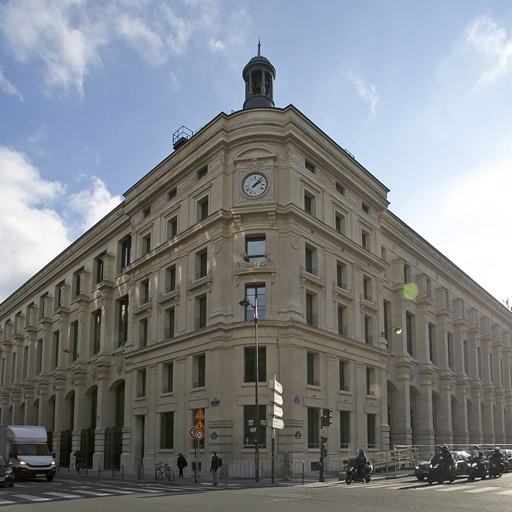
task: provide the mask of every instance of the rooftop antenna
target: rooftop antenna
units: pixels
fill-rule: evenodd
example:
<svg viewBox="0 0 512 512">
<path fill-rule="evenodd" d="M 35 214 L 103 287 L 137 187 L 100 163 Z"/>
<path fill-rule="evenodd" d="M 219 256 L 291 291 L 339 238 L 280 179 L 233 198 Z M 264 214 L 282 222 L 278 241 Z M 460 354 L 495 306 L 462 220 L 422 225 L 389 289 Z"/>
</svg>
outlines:
<svg viewBox="0 0 512 512">
<path fill-rule="evenodd" d="M 257 55 L 258 57 L 262 56 L 260 54 L 260 49 L 261 45 L 260 41 L 260 37 L 259 35 L 258 44 L 258 51 Z"/>
</svg>

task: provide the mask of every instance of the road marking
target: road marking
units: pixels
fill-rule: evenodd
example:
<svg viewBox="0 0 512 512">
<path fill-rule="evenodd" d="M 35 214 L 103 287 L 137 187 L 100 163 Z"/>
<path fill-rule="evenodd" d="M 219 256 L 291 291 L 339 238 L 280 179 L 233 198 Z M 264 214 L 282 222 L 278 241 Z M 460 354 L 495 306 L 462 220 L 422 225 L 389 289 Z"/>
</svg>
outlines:
<svg viewBox="0 0 512 512">
<path fill-rule="evenodd" d="M 500 487 L 488 486 L 490 487 L 484 487 L 468 491 L 464 491 L 464 492 L 471 493 L 478 493 L 485 492 L 497 489 L 500 489 Z"/>
<path fill-rule="evenodd" d="M 113 494 L 111 493 L 107 493 L 94 491 L 86 490 L 76 490 L 73 492 L 81 493 L 79 494 L 91 495 L 97 497 L 111 496 Z"/>
<path fill-rule="evenodd" d="M 46 492 L 43 494 L 47 495 L 64 498 L 70 499 L 81 498 L 81 496 L 76 494 L 72 494 L 55 492 Z"/>
<path fill-rule="evenodd" d="M 26 500 L 35 502 L 46 501 L 51 501 L 51 498 L 38 497 L 33 495 L 25 494 L 18 494 L 14 496 L 20 498 L 21 498 Z"/>
<path fill-rule="evenodd" d="M 512 490 L 508 490 L 504 491 L 497 492 L 494 494 L 507 495 L 512 495 Z"/>
<path fill-rule="evenodd" d="M 134 494 L 138 492 L 139 491 L 131 490 L 129 491 L 120 489 L 118 488 L 111 488 L 99 487 L 98 490 L 101 491 L 106 491 L 111 493 L 120 494 Z"/>
<path fill-rule="evenodd" d="M 15 503 L 15 502 L 7 500 L 0 500 L 0 506 L 2 505 L 6 505 Z"/>
</svg>

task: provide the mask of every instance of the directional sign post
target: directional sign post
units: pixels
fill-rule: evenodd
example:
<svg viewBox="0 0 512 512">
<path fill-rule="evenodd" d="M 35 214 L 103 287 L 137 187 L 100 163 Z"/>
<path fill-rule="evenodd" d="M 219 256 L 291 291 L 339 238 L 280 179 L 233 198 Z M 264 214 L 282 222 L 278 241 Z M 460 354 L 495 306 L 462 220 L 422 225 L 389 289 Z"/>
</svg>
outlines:
<svg viewBox="0 0 512 512">
<path fill-rule="evenodd" d="M 275 429 L 284 429 L 284 422 L 281 418 L 283 417 L 283 408 L 282 410 L 283 400 L 282 395 L 283 389 L 282 385 L 277 380 L 276 374 L 274 375 L 272 380 L 269 381 L 269 386 L 270 390 L 269 399 L 271 403 L 269 407 L 269 412 L 271 417 L 269 423 L 272 429 L 271 458 L 272 472 L 271 472 L 273 484 L 275 480 Z"/>
</svg>

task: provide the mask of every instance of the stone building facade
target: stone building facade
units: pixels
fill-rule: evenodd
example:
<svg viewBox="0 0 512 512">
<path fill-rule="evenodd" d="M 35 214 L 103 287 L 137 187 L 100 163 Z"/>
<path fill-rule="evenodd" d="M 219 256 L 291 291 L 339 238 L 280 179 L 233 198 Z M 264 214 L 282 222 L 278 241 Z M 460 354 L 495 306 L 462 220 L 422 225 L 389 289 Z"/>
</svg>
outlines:
<svg viewBox="0 0 512 512">
<path fill-rule="evenodd" d="M 276 109 L 272 98 L 275 69 L 259 52 L 242 71 L 247 94 L 243 109 L 228 115 L 221 113 L 195 135 L 181 129 L 175 138 L 175 151 L 126 192 L 124 202 L 0 304 L 0 424 L 40 424 L 52 433 L 52 443 L 61 467 L 72 463 L 74 450 L 81 448 L 88 467 L 106 469 L 121 464 L 127 472 L 151 471 L 156 461 L 174 462 L 181 451 L 206 471 L 213 449 L 224 458 L 226 471 L 251 473 L 255 449 L 255 309 L 239 305 L 245 297 L 258 306 L 258 344 L 259 450 L 262 475 L 270 474 L 272 429 L 268 428 L 268 382 L 274 374 L 283 386 L 283 429 L 275 432 L 278 471 L 299 471 L 304 459 L 307 473 L 318 469 L 320 434 L 327 436 L 326 471 L 335 471 L 340 460 L 362 447 L 371 451 L 412 444 L 429 453 L 438 442 L 466 447 L 469 443 L 512 444 L 512 313 L 388 210 L 387 188 L 292 105 Z M 188 435 L 199 409 L 204 413 L 205 437 L 197 442 Z M 320 414 L 323 408 L 333 409 L 333 423 L 321 432 Z"/>
</svg>

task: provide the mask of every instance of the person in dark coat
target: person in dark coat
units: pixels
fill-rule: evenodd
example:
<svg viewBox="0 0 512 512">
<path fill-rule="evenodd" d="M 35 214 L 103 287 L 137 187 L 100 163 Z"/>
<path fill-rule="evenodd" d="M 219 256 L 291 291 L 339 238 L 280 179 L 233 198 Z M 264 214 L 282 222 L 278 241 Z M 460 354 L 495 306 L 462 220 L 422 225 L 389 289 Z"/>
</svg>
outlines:
<svg viewBox="0 0 512 512">
<path fill-rule="evenodd" d="M 178 476 L 183 478 L 183 470 L 188 464 L 187 460 L 185 458 L 182 453 L 179 453 L 177 461 L 177 465 L 179 470 L 179 474 Z"/>
<path fill-rule="evenodd" d="M 82 462 L 82 456 L 80 450 L 76 450 L 74 454 L 75 458 L 75 465 L 76 471 L 80 471 L 80 466 Z"/>
<path fill-rule="evenodd" d="M 214 450 L 211 462 L 210 472 L 212 472 L 213 476 L 213 485 L 216 486 L 218 485 L 218 470 L 220 466 L 219 462 L 219 458 Z"/>
</svg>

